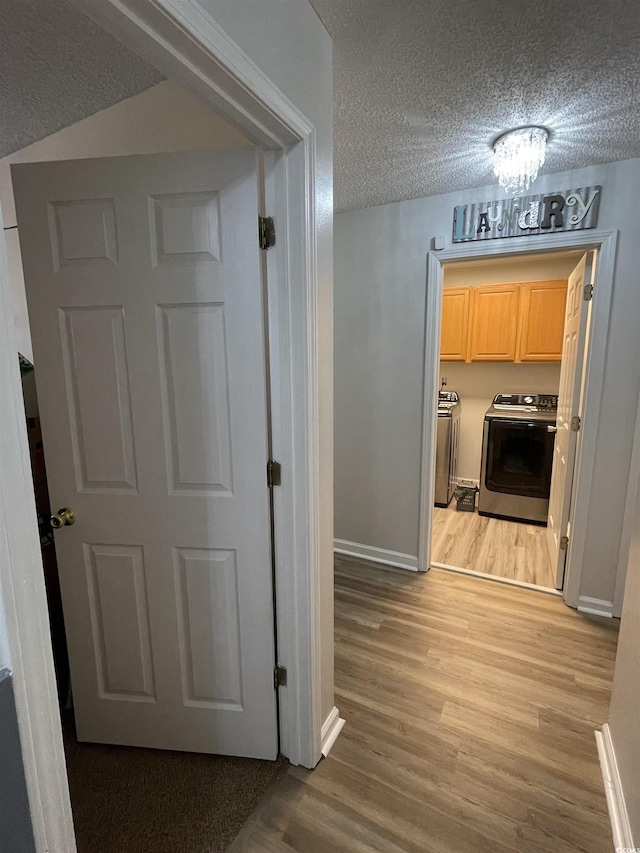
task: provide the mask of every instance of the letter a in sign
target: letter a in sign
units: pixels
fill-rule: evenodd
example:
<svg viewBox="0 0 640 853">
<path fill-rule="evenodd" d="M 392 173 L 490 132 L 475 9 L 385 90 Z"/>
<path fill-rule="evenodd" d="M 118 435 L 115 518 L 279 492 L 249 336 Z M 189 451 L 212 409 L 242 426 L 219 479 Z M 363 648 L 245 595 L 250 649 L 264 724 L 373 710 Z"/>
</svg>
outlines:
<svg viewBox="0 0 640 853">
<path fill-rule="evenodd" d="M 478 228 L 476 233 L 479 234 L 489 232 L 491 229 L 489 223 L 488 217 L 488 213 L 484 212 L 479 215 L 479 223 Z"/>
</svg>

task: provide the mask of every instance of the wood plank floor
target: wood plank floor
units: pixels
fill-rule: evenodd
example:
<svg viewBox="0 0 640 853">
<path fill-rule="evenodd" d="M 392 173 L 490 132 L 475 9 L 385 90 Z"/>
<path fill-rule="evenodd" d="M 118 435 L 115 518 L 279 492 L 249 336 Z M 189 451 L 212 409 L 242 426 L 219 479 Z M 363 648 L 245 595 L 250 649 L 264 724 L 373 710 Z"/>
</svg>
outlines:
<svg viewBox="0 0 640 853">
<path fill-rule="evenodd" d="M 364 852 L 403 853 L 608 853 L 613 847 L 593 731 L 606 721 L 617 636 L 617 622 L 573 612 L 557 597 L 435 569 L 425 575 L 379 568 L 341 557 L 336 564 L 336 703 L 347 722 L 330 755 L 312 772 L 290 767 L 240 834 L 229 851 L 297 851 L 301 853 Z"/>
<path fill-rule="evenodd" d="M 549 588 L 554 588 L 554 580 L 546 542 L 546 528 L 541 526 L 481 516 L 476 512 L 458 512 L 454 504 L 448 508 L 434 507 L 432 542 L 432 561 Z"/>
</svg>

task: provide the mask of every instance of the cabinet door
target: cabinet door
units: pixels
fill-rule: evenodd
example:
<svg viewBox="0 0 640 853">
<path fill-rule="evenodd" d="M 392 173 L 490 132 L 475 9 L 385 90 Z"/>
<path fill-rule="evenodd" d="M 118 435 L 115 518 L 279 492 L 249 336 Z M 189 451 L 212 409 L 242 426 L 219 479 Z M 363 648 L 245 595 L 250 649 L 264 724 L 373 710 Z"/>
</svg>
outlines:
<svg viewBox="0 0 640 853">
<path fill-rule="evenodd" d="M 516 356 L 516 346 L 518 323 L 519 284 L 501 284 L 499 285 L 486 285 L 472 288 L 471 327 L 469 361 L 514 361 Z"/>
<path fill-rule="evenodd" d="M 520 328 L 517 360 L 525 362 L 561 361 L 563 334 L 567 288 L 567 282 L 563 280 L 529 282 L 521 285 Z"/>
<path fill-rule="evenodd" d="M 467 357 L 468 346 L 469 313 L 470 299 L 470 287 L 443 289 L 440 357 L 441 361 L 465 361 Z"/>
</svg>

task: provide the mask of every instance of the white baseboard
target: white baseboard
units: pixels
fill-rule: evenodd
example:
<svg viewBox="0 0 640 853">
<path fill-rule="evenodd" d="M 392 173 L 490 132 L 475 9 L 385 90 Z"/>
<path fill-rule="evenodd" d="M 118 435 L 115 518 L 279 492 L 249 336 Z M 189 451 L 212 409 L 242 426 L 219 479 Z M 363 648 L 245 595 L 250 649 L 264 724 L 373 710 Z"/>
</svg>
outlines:
<svg viewBox="0 0 640 853">
<path fill-rule="evenodd" d="M 622 787 L 609 725 L 604 723 L 601 731 L 596 731 L 595 734 L 605 790 L 608 809 L 612 828 L 614 847 L 617 851 L 624 849 L 631 850 L 636 849 L 633 839 Z"/>
<path fill-rule="evenodd" d="M 346 540 L 334 539 L 334 550 L 336 553 L 369 561 L 382 564 L 414 571 L 418 571 L 418 557 L 411 555 L 352 542 Z"/>
<path fill-rule="evenodd" d="M 612 618 L 614 611 L 614 605 L 612 601 L 604 600 L 581 595 L 578 600 L 578 611 L 595 615 Z"/>
<path fill-rule="evenodd" d="M 334 706 L 324 723 L 321 730 L 321 752 L 324 757 L 328 755 L 331 749 L 342 729 L 345 723 L 344 719 L 340 718 L 338 709 Z"/>
</svg>

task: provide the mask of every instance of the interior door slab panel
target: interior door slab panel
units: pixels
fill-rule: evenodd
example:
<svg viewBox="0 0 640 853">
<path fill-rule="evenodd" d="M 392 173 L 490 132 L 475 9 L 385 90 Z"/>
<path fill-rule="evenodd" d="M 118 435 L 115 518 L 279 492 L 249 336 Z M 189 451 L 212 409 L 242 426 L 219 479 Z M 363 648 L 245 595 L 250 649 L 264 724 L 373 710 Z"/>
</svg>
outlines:
<svg viewBox="0 0 640 853">
<path fill-rule="evenodd" d="M 266 479 L 268 451 L 266 375 L 261 266 L 257 235 L 259 178 L 255 150 L 244 148 L 225 152 L 144 156 L 18 165 L 13 176 L 33 342 L 35 371 L 52 507 L 73 507 L 77 520 L 55 531 L 77 727 L 80 740 L 275 759 L 278 749 L 269 496 Z"/>
<path fill-rule="evenodd" d="M 589 304 L 584 298 L 585 283 L 591 283 L 594 252 L 587 252 L 581 259 L 569 277 L 568 281 L 559 387 L 554 456 L 550 489 L 548 522 L 546 536 L 556 588 L 563 589 L 567 546 L 567 541 L 572 489 L 578 434 L 572 427 L 572 418 L 579 415 Z"/>
</svg>

